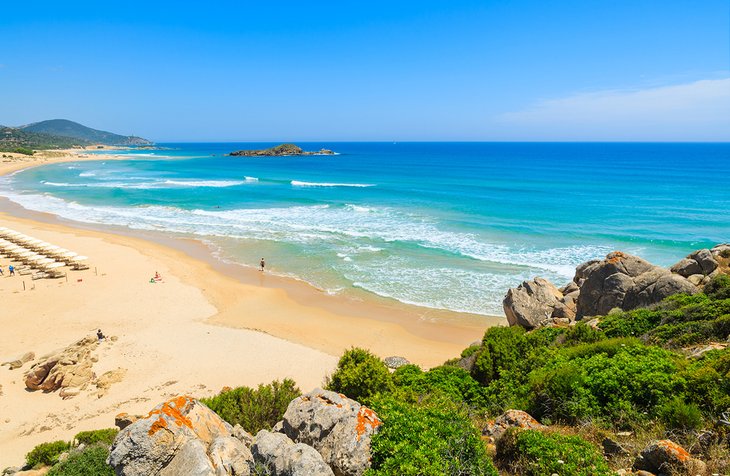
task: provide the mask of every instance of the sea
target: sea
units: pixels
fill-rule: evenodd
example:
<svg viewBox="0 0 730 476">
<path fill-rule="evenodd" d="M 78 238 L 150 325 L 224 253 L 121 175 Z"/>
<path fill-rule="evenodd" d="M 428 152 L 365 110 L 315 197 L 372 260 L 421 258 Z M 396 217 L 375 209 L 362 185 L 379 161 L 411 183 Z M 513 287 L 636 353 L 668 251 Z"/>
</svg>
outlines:
<svg viewBox="0 0 730 476">
<path fill-rule="evenodd" d="M 230 151 L 271 147 L 274 143 L 165 143 L 155 150 L 121 150 L 124 160 L 62 163 L 28 169 L 0 179 L 0 194 L 28 209 L 50 213 L 78 222 L 156 231 L 206 243 L 215 259 L 255 268 L 263 256 L 270 272 L 306 281 L 328 293 L 349 296 L 373 295 L 423 307 L 486 315 L 503 315 L 501 302 L 507 289 L 538 275 L 561 285 L 571 280 L 576 264 L 603 257 L 612 250 L 623 250 L 667 267 L 696 249 L 730 241 L 730 143 L 487 143 L 389 142 L 375 143 L 319 142 L 298 144 L 306 150 L 333 149 L 338 155 L 279 157 L 226 157 Z"/>
</svg>

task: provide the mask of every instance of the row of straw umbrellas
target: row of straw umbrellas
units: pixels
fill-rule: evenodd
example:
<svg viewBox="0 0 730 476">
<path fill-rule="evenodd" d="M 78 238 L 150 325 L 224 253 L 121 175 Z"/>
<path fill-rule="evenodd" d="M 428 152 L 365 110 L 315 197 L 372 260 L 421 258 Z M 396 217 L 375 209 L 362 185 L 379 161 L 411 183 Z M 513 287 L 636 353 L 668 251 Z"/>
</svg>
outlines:
<svg viewBox="0 0 730 476">
<path fill-rule="evenodd" d="M 36 273 L 32 275 L 32 279 L 64 277 L 66 273 L 59 269 L 67 266 L 77 270 L 89 268 L 84 262 L 89 258 L 72 251 L 32 237 L 0 225 L 0 253 L 23 265 L 15 266 L 19 274 L 31 274 L 35 268 Z"/>
</svg>

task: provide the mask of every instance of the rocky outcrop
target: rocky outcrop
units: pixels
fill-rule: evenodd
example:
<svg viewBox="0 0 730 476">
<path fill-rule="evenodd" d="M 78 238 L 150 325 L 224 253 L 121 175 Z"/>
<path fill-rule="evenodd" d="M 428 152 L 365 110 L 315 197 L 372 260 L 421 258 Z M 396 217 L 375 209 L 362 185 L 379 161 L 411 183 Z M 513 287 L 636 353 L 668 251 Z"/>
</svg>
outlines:
<svg viewBox="0 0 730 476">
<path fill-rule="evenodd" d="M 26 363 L 30 362 L 35 359 L 35 352 L 28 352 L 19 357 L 16 359 L 2 363 L 1 366 L 8 366 L 10 370 L 14 370 L 22 367 Z"/>
<path fill-rule="evenodd" d="M 638 257 L 620 252 L 614 252 L 607 255 L 606 259 L 591 264 L 580 271 L 582 275 L 577 305 L 577 317 L 604 315 L 614 308 L 629 310 L 654 304 L 673 294 L 682 293 L 694 294 L 699 289 L 685 278 L 660 267 L 653 265 Z"/>
<path fill-rule="evenodd" d="M 637 458 L 634 463 L 634 468 L 638 470 L 642 470 L 657 474 L 687 475 L 704 474 L 706 467 L 705 463 L 692 457 L 685 449 L 670 440 L 661 440 L 653 442 L 643 449 Z"/>
<path fill-rule="evenodd" d="M 280 430 L 295 442 L 309 445 L 315 448 L 337 476 L 361 476 L 370 466 L 370 445 L 371 437 L 381 425 L 381 421 L 372 410 L 341 394 L 320 389 L 316 389 L 295 399 L 290 403 L 284 415 Z"/>
<path fill-rule="evenodd" d="M 264 470 L 266 475 L 277 476 L 333 476 L 333 471 L 324 461 L 321 455 L 311 446 L 301 443 L 295 443 L 285 434 L 262 430 L 255 436 L 251 451 L 256 465 Z"/>
<path fill-rule="evenodd" d="M 546 428 L 526 412 L 519 410 L 508 410 L 493 421 L 489 421 L 482 431 L 482 435 L 490 438 L 494 442 L 500 439 L 510 428 L 533 429 L 539 429 Z"/>
<path fill-rule="evenodd" d="M 282 144 L 268 149 L 248 150 L 240 150 L 232 152 L 228 155 L 233 156 L 288 156 L 311 155 L 335 155 L 333 151 L 326 149 L 322 149 L 318 151 L 305 151 L 295 144 Z"/>
<path fill-rule="evenodd" d="M 97 346 L 97 337 L 89 336 L 59 352 L 39 358 L 38 362 L 31 367 L 24 377 L 26 387 L 30 390 L 42 390 L 48 393 L 62 388 L 62 396 L 72 396 L 78 393 L 78 390 L 85 388 L 95 377 L 92 367 L 93 361 L 92 352 Z"/>
<path fill-rule="evenodd" d="M 567 296 L 547 280 L 539 277 L 529 281 L 525 281 L 516 288 L 509 289 L 503 303 L 503 308 L 508 321 L 511 326 L 518 325 L 527 329 L 531 329 L 543 326 L 549 323 L 560 323 L 554 321 L 559 319 L 568 324 L 575 316 L 575 300 L 578 295 L 578 290 L 571 289 Z"/>
<path fill-rule="evenodd" d="M 247 447 L 238 439 L 233 437 L 233 428 L 205 406 L 191 397 L 180 396 L 158 405 L 145 417 L 137 420 L 122 429 L 114 441 L 107 461 L 119 476 L 132 476 L 153 475 L 170 476 L 183 474 L 192 476 L 249 475 L 253 467 L 253 457 Z"/>
<path fill-rule="evenodd" d="M 718 268 L 718 263 L 712 252 L 708 249 L 701 249 L 692 253 L 674 265 L 670 268 L 671 272 L 688 278 L 690 276 L 699 274 L 705 276 L 709 275 Z"/>
</svg>

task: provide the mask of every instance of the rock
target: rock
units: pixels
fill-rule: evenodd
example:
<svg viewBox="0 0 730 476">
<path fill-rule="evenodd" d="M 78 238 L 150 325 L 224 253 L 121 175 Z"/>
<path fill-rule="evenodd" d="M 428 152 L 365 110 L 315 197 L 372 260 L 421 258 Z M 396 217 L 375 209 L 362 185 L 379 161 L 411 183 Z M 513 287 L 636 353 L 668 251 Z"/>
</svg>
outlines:
<svg viewBox="0 0 730 476">
<path fill-rule="evenodd" d="M 693 285 L 698 286 L 702 284 L 705 278 L 706 277 L 702 274 L 695 274 L 691 275 L 687 278 Z"/>
<path fill-rule="evenodd" d="M 130 415 L 127 413 L 120 413 L 115 416 L 115 426 L 122 430 L 136 421 L 144 417 L 139 415 Z"/>
<path fill-rule="evenodd" d="M 604 451 L 604 454 L 612 456 L 619 455 L 628 455 L 629 451 L 623 447 L 620 443 L 606 436 L 602 442 L 602 446 Z"/>
<path fill-rule="evenodd" d="M 284 434 L 261 430 L 255 437 L 251 450 L 255 464 L 265 467 L 265 474 L 273 476 L 333 476 L 334 474 L 332 470 L 323 459 L 321 455 L 311 446 L 301 443 L 295 443 Z"/>
<path fill-rule="evenodd" d="M 467 357 L 460 358 L 455 365 L 465 370 L 470 373 L 471 373 L 475 363 L 478 356 L 478 352 L 475 352 Z"/>
<path fill-rule="evenodd" d="M 730 244 L 726 243 L 722 243 L 724 244 L 719 244 L 715 246 L 710 250 L 712 255 L 716 260 L 719 258 L 730 258 Z"/>
<path fill-rule="evenodd" d="M 554 309 L 563 297 L 562 293 L 550 282 L 542 278 L 536 278 L 533 280 L 524 282 L 516 288 L 509 289 L 503 301 L 503 308 L 510 326 L 518 325 L 526 329 L 532 329 L 542 326 L 552 316 Z"/>
<path fill-rule="evenodd" d="M 703 356 L 707 352 L 714 350 L 724 350 L 730 345 L 726 343 L 720 343 L 712 342 L 710 343 L 701 345 L 687 349 L 687 354 L 689 358 L 699 358 Z"/>
<path fill-rule="evenodd" d="M 65 387 L 60 390 L 59 395 L 64 400 L 72 398 L 79 395 L 81 391 L 79 388 L 73 387 Z"/>
<path fill-rule="evenodd" d="M 30 390 L 41 390 L 49 392 L 68 387 L 76 387 L 83 390 L 94 377 L 92 368 L 91 353 L 97 346 L 97 336 L 88 336 L 57 353 L 41 358 L 39 362 L 33 365 L 25 375 L 25 385 Z"/>
<path fill-rule="evenodd" d="M 493 421 L 488 422 L 486 427 L 483 428 L 482 435 L 490 437 L 495 442 L 501 438 L 510 428 L 533 429 L 540 429 L 545 427 L 527 413 L 520 410 L 508 410 Z"/>
<path fill-rule="evenodd" d="M 249 449 L 253 443 L 254 438 L 251 434 L 246 431 L 237 423 L 233 428 L 232 432 L 232 436 L 236 438 L 244 444 Z"/>
<path fill-rule="evenodd" d="M 402 366 L 410 364 L 410 360 L 409 362 L 405 357 L 395 356 L 385 357 L 384 362 L 387 367 L 391 369 L 396 369 Z"/>
<path fill-rule="evenodd" d="M 382 423 L 375 413 L 370 409 L 361 405 L 357 402 L 335 392 L 316 389 L 295 399 L 290 403 L 283 417 L 283 432 L 295 442 L 307 444 L 315 448 L 337 476 L 361 476 L 370 466 L 370 439 Z"/>
<path fill-rule="evenodd" d="M 715 253 L 708 249 L 701 249 L 692 253 L 671 267 L 670 271 L 685 277 L 689 277 L 696 274 L 708 275 L 714 271 L 718 266 Z"/>
<path fill-rule="evenodd" d="M 191 397 L 179 396 L 157 406 L 146 417 L 138 419 L 121 430 L 111 448 L 107 463 L 111 465 L 118 476 L 139 476 L 153 474 L 168 476 L 181 474 L 190 475 L 208 475 L 213 476 L 239 474 L 237 468 L 241 469 L 242 474 L 248 475 L 240 461 L 247 458 L 252 466 L 253 460 L 244 444 L 232 436 L 233 428 L 205 406 Z"/>
<path fill-rule="evenodd" d="M 694 294 L 698 291 L 697 287 L 683 277 L 651 264 L 640 258 L 617 251 L 608 254 L 604 260 L 599 262 L 592 262 L 587 266 L 582 265 L 577 268 L 575 280 L 582 282 L 577 302 L 577 320 L 587 316 L 605 315 L 614 308 L 629 310 L 654 304 L 673 294 L 680 293 Z"/>
<path fill-rule="evenodd" d="M 113 384 L 121 382 L 126 374 L 127 369 L 123 368 L 117 368 L 117 369 L 106 372 L 99 377 L 94 382 L 97 388 L 96 395 L 100 398 L 105 395 Z"/>
<path fill-rule="evenodd" d="M 670 440 L 661 440 L 653 442 L 646 447 L 635 460 L 634 465 L 634 469 L 647 471 L 658 474 L 672 474 L 692 476 L 696 474 L 704 474 L 706 467 L 702 461 L 692 458 L 690 454 L 683 448 Z"/>
<path fill-rule="evenodd" d="M 17 359 L 11 361 L 5 362 L 0 365 L 4 366 L 7 365 L 11 371 L 20 368 L 25 364 L 35 359 L 35 352 L 27 352 Z"/>
<path fill-rule="evenodd" d="M 247 446 L 241 444 L 240 440 L 231 436 L 222 436 L 213 440 L 208 451 L 208 456 L 217 475 L 236 475 L 249 476 L 252 472 L 252 468 L 253 456 Z"/>
</svg>

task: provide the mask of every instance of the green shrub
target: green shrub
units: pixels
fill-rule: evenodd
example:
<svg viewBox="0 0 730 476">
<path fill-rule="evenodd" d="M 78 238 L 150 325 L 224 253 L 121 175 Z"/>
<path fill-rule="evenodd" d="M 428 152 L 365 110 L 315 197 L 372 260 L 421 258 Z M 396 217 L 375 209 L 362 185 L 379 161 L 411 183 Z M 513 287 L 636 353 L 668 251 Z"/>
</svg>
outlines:
<svg viewBox="0 0 730 476">
<path fill-rule="evenodd" d="M 26 155 L 34 155 L 34 151 L 31 149 L 23 147 L 18 147 L 13 150 L 13 152 Z"/>
<path fill-rule="evenodd" d="M 484 385 L 499 378 L 502 371 L 516 368 L 521 365 L 528 350 L 528 340 L 524 329 L 518 326 L 510 327 L 491 327 L 485 333 L 481 347 L 478 351 L 472 372 L 472 376 L 478 381 Z"/>
<path fill-rule="evenodd" d="M 108 448 L 100 444 L 96 444 L 86 448 L 82 451 L 72 451 L 67 459 L 63 462 L 57 464 L 49 471 L 48 476 L 114 476 L 114 471 L 111 466 L 106 464 L 106 459 L 109 453 Z"/>
<path fill-rule="evenodd" d="M 35 467 L 41 465 L 53 466 L 57 462 L 60 454 L 69 450 L 70 448 L 70 443 L 63 441 L 54 441 L 40 444 L 37 446 L 26 455 L 26 462 L 28 466 Z"/>
<path fill-rule="evenodd" d="M 245 386 L 222 392 L 218 396 L 200 400 L 226 421 L 232 425 L 240 424 L 249 433 L 255 434 L 262 429 L 271 429 L 282 417 L 291 401 L 301 395 L 301 391 L 292 380 L 286 378 L 283 382 L 275 381 L 267 385 L 260 385 L 255 390 Z"/>
<path fill-rule="evenodd" d="M 594 328 L 582 322 L 578 322 L 575 326 L 568 328 L 564 335 L 563 345 L 575 345 L 583 343 L 592 343 L 597 342 L 606 338 L 606 335 L 600 330 Z"/>
<path fill-rule="evenodd" d="M 657 405 L 662 403 L 682 387 L 684 382 L 677 374 L 674 354 L 654 346 L 646 346 L 633 339 L 610 339 L 594 343 L 561 349 L 542 368 L 530 374 L 531 413 L 538 418 L 544 416 L 573 423 L 587 419 L 606 419 L 618 424 L 633 423 L 640 420 L 645 412 L 651 414 Z"/>
<path fill-rule="evenodd" d="M 730 409 L 730 348 L 712 351 L 706 353 L 699 359 L 693 362 L 681 373 L 681 377 L 686 381 L 686 390 L 684 396 L 686 401 L 697 404 L 703 411 L 716 418 L 721 413 Z"/>
<path fill-rule="evenodd" d="M 658 410 L 657 414 L 669 429 L 686 431 L 700 429 L 704 423 L 702 413 L 698 406 L 694 404 L 685 402 L 683 398 L 679 397 L 675 397 L 663 404 Z"/>
<path fill-rule="evenodd" d="M 704 291 L 707 296 L 713 299 L 719 300 L 720 299 L 730 299 L 730 275 L 724 274 L 718 274 L 705 286 Z M 727 254 L 730 254 L 729 250 Z M 730 257 L 729 255 L 724 257 Z"/>
<path fill-rule="evenodd" d="M 392 385 L 390 372 L 382 360 L 367 350 L 358 348 L 352 348 L 344 353 L 338 363 L 337 369 L 326 383 L 326 388 L 344 394 L 348 397 L 358 401 L 363 399 L 391 389 Z"/>
<path fill-rule="evenodd" d="M 366 474 L 370 476 L 400 475 L 404 476 L 481 475 L 497 476 L 497 473 L 487 455 L 479 433 L 470 421 L 466 412 L 447 400 L 443 399 L 427 399 L 420 404 L 408 403 L 389 395 L 381 394 L 369 400 L 368 405 L 374 409 L 383 422 L 379 432 L 374 435 L 371 443 L 372 467 Z"/>
<path fill-rule="evenodd" d="M 79 432 L 74 438 L 77 444 L 92 445 L 96 443 L 102 443 L 110 446 L 113 442 L 119 430 L 115 428 L 104 429 Z"/>
<path fill-rule="evenodd" d="M 655 311 L 647 309 L 639 309 L 633 311 L 610 314 L 601 318 L 599 324 L 600 328 L 608 338 L 625 337 L 638 337 L 643 335 L 658 325 L 661 321 L 662 313 L 659 311 Z"/>
<path fill-rule="evenodd" d="M 455 402 L 462 402 L 473 408 L 484 408 L 486 404 L 486 395 L 484 389 L 470 375 L 466 370 L 457 367 L 447 366 L 436 367 L 424 373 L 417 365 L 407 365 L 399 368 L 392 375 L 393 384 L 400 390 L 412 392 L 418 396 L 423 396 L 431 394 L 441 394 Z"/>
<path fill-rule="evenodd" d="M 605 461 L 601 452 L 590 443 L 577 436 L 566 436 L 555 433 L 544 433 L 534 430 L 522 431 L 518 429 L 511 429 L 497 442 L 497 460 L 500 466 L 511 474 L 518 474 L 522 476 L 543 476 L 553 474 L 558 474 L 562 476 L 608 476 L 614 474 L 610 469 Z"/>
</svg>

